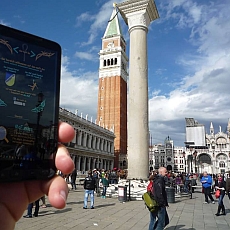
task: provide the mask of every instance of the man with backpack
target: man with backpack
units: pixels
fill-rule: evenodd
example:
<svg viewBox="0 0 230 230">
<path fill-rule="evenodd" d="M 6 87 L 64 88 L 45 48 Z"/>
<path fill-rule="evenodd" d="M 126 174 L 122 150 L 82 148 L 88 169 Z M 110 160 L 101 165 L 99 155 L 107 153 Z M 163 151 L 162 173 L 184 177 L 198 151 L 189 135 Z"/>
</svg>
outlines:
<svg viewBox="0 0 230 230">
<path fill-rule="evenodd" d="M 156 211 L 152 212 L 150 212 L 150 217 L 149 230 L 154 230 L 152 229 L 159 230 L 163 230 L 168 223 L 169 223 L 169 219 L 166 208 L 168 205 L 167 196 L 165 188 L 165 181 L 164 177 L 165 177 L 167 173 L 167 169 L 164 167 L 160 167 L 158 171 L 158 174 L 154 177 L 152 181 L 153 181 L 152 191 L 154 198 L 157 202 L 158 204 L 158 208 Z"/>
<path fill-rule="evenodd" d="M 94 192 L 96 188 L 96 183 L 95 179 L 92 174 L 92 172 L 90 169 L 88 172 L 88 176 L 85 178 L 84 183 L 85 194 L 84 197 L 84 204 L 83 209 L 87 209 L 88 197 L 89 195 L 90 197 L 90 203 L 91 209 L 94 209 Z"/>
</svg>

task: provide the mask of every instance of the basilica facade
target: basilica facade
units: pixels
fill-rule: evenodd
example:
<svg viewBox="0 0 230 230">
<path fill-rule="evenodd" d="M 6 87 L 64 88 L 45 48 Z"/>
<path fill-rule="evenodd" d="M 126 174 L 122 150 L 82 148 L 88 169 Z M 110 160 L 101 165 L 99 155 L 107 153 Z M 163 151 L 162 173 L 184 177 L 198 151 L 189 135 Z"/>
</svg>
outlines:
<svg viewBox="0 0 230 230">
<path fill-rule="evenodd" d="M 176 172 L 197 173 L 201 173 L 205 171 L 212 174 L 223 173 L 230 171 L 230 119 L 228 120 L 227 127 L 226 131 L 223 131 L 221 127 L 215 130 L 212 121 L 209 128 L 209 133 L 204 133 L 202 125 L 195 122 L 191 123 L 191 118 L 190 123 L 185 125 L 190 128 L 185 130 L 189 132 L 188 137 L 189 141 L 185 142 L 185 147 L 178 147 L 174 146 L 173 141 L 170 137 L 165 138 L 164 144 L 150 145 L 149 152 L 149 169 L 152 170 L 157 169 L 162 166 L 167 168 L 169 170 Z M 203 140 L 197 140 L 197 136 L 198 137 Z M 194 127 L 195 132 L 191 131 Z M 195 128 L 199 127 L 199 129 Z"/>
</svg>

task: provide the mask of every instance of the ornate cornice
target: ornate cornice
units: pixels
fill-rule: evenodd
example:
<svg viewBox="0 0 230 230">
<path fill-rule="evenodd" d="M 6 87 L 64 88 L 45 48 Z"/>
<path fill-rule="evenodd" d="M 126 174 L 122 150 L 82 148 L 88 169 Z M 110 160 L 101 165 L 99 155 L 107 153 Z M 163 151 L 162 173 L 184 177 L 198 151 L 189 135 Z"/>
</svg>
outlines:
<svg viewBox="0 0 230 230">
<path fill-rule="evenodd" d="M 158 18 L 159 18 L 159 16 L 154 0 L 130 0 L 125 2 L 117 4 L 117 6 L 125 22 L 129 25 L 129 29 L 130 29 L 135 26 L 141 26 L 148 27 L 151 22 L 152 21 Z"/>
</svg>

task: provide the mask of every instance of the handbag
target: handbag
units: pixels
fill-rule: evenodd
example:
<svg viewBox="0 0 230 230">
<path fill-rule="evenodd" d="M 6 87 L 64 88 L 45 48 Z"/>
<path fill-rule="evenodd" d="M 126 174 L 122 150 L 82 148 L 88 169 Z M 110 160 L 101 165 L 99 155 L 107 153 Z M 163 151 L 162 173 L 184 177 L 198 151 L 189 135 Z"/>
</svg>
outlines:
<svg viewBox="0 0 230 230">
<path fill-rule="evenodd" d="M 159 206 L 158 206 L 157 202 L 152 195 L 151 192 L 145 192 L 142 197 L 142 199 L 143 199 L 146 206 L 150 212 L 154 212 L 158 210 Z"/>
<path fill-rule="evenodd" d="M 220 196 L 220 190 L 216 190 L 215 195 L 216 198 L 219 198 Z"/>
</svg>

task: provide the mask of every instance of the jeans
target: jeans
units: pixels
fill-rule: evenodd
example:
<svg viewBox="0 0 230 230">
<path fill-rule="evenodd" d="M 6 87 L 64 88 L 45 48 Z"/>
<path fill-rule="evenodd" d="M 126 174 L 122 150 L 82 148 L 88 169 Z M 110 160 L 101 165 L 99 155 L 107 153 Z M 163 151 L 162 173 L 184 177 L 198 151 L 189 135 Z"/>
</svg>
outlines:
<svg viewBox="0 0 230 230">
<path fill-rule="evenodd" d="M 208 188 L 204 188 L 205 202 L 209 203 L 208 202 L 208 197 L 209 197 L 211 201 L 215 201 L 214 200 L 211 194 L 211 187 L 206 187 Z"/>
<path fill-rule="evenodd" d="M 189 191 L 189 187 L 188 189 L 189 182 L 187 181 L 186 180 L 184 186 L 184 190 L 187 194 Z"/>
<path fill-rule="evenodd" d="M 84 203 L 84 207 L 87 208 L 88 198 L 89 194 L 90 196 L 91 207 L 94 207 L 94 190 L 85 190 Z"/>
<path fill-rule="evenodd" d="M 71 180 L 71 184 L 73 190 L 74 188 L 76 191 L 76 184 L 74 180 Z"/>
<path fill-rule="evenodd" d="M 218 200 L 218 205 L 221 206 L 223 205 L 223 199 L 225 195 L 224 193 L 222 196 L 221 194 Z"/>
<path fill-rule="evenodd" d="M 180 193 L 180 184 L 176 184 L 176 193 Z"/>
<path fill-rule="evenodd" d="M 38 215 L 39 207 L 39 200 L 41 199 L 35 201 L 35 208 L 34 215 L 38 216 L 36 215 Z M 27 211 L 27 215 L 32 216 L 32 213 L 33 203 L 30 203 L 28 206 Z"/>
<path fill-rule="evenodd" d="M 167 224 L 168 226 L 169 220 L 169 219 L 166 209 L 166 207 L 160 207 L 160 209 L 156 212 L 150 212 L 150 217 L 149 230 L 162 230 L 164 229 Z M 156 219 L 157 217 L 157 221 Z"/>
<path fill-rule="evenodd" d="M 96 182 L 95 181 L 96 185 L 96 193 L 99 193 L 99 179 L 95 177 L 94 178 Z"/>
<path fill-rule="evenodd" d="M 103 186 L 103 189 L 102 196 L 106 196 L 106 194 L 107 186 Z"/>
<path fill-rule="evenodd" d="M 118 183 L 117 179 L 111 179 L 110 182 L 110 184 L 117 184 Z"/>
</svg>

